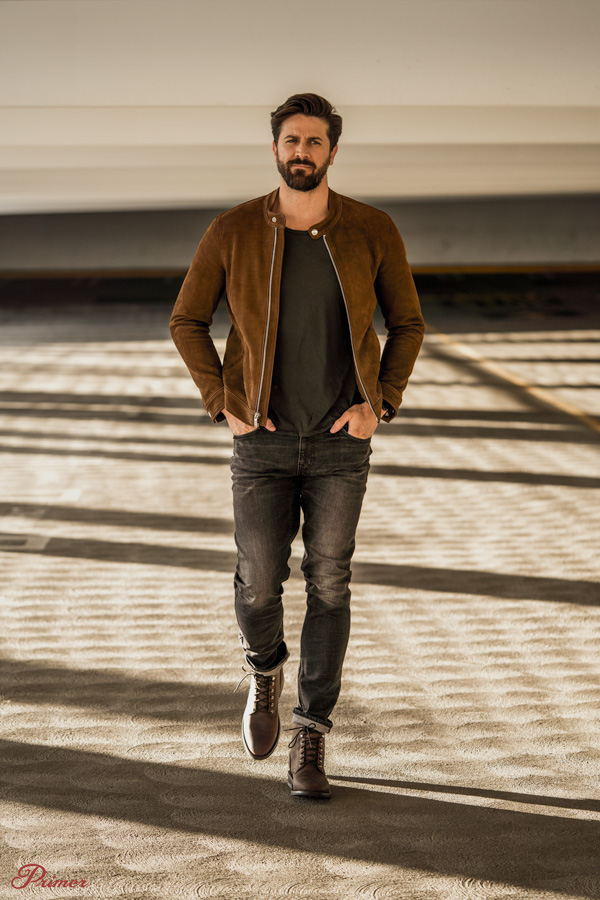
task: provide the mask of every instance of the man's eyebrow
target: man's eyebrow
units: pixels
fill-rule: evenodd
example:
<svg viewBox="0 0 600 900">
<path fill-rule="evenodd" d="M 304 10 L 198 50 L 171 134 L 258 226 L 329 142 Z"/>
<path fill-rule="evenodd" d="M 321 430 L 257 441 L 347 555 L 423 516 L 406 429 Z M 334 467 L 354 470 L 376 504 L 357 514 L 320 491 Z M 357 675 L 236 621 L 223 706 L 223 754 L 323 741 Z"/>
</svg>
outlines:
<svg viewBox="0 0 600 900">
<path fill-rule="evenodd" d="M 307 139 L 310 140 L 316 140 L 323 141 L 324 139 L 320 136 L 314 135 L 316 136 L 311 136 Z M 286 140 L 290 138 L 296 138 L 299 136 L 292 134 L 287 134 L 289 135 L 284 135 L 284 140 Z"/>
</svg>

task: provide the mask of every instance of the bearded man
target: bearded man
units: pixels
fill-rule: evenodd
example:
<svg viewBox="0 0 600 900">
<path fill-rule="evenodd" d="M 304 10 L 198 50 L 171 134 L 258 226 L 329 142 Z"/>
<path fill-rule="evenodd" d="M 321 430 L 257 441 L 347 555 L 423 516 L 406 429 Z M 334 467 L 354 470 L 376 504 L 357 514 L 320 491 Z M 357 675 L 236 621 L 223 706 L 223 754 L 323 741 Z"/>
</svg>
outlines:
<svg viewBox="0 0 600 900">
<path fill-rule="evenodd" d="M 242 723 L 243 744 L 250 758 L 263 761 L 275 751 L 280 733 L 279 702 L 288 652 L 283 632 L 283 585 L 290 573 L 288 562 L 302 513 L 303 562 L 307 603 L 301 636 L 297 702 L 292 713 L 288 782 L 293 796 L 329 799 L 330 790 L 324 767 L 325 736 L 333 726 L 331 715 L 340 694 L 342 669 L 350 631 L 350 566 L 369 467 L 372 435 L 380 422 L 394 419 L 423 339 L 424 323 L 401 236 L 388 214 L 330 190 L 326 173 L 336 158 L 343 121 L 326 99 L 310 93 L 293 95 L 272 113 L 273 153 L 281 181 L 277 190 L 218 215 L 204 234 L 178 296 L 170 322 L 172 337 L 198 388 L 205 407 L 214 422 L 226 419 L 233 436 L 232 478 L 237 564 L 234 579 L 235 610 L 250 688 Z M 215 310 L 223 294 L 231 323 L 222 364 L 209 333 Z M 383 314 L 387 335 L 383 353 L 372 322 L 377 303 Z"/>
</svg>

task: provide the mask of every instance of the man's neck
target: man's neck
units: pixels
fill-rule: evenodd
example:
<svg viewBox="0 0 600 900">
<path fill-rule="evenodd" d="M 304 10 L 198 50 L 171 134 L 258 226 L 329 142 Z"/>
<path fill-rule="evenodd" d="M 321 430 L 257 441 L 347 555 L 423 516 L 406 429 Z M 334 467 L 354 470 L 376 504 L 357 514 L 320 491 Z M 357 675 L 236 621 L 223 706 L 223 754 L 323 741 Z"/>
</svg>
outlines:
<svg viewBox="0 0 600 900">
<path fill-rule="evenodd" d="M 312 226 L 324 220 L 328 212 L 328 204 L 329 190 L 326 177 L 324 177 L 319 186 L 312 191 L 304 192 L 292 189 L 281 179 L 276 211 L 282 213 L 286 219 L 286 225 L 291 228 L 299 230 L 307 230 Z"/>
</svg>

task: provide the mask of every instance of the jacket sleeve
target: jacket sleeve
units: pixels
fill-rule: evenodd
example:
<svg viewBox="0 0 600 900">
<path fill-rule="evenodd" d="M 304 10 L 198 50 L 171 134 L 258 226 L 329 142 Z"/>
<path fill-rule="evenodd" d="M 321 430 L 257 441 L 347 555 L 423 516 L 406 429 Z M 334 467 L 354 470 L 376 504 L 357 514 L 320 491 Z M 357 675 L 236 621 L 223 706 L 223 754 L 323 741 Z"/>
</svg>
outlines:
<svg viewBox="0 0 600 900">
<path fill-rule="evenodd" d="M 381 417 L 386 421 L 391 421 L 395 416 L 402 401 L 402 396 L 422 344 L 425 328 L 415 284 L 407 261 L 404 243 L 394 222 L 389 218 L 388 231 L 384 250 L 375 281 L 377 299 L 383 314 L 387 335 L 380 363 L 379 381 L 382 387 L 385 411 Z"/>
<path fill-rule="evenodd" d="M 218 220 L 214 219 L 205 233 L 197 249 L 178 296 L 170 320 L 170 332 L 176 346 L 201 394 L 204 407 L 215 422 L 225 418 L 220 411 L 224 406 L 224 394 L 221 361 L 209 332 L 214 313 L 225 288 L 225 272 L 220 253 L 218 238 Z"/>
</svg>

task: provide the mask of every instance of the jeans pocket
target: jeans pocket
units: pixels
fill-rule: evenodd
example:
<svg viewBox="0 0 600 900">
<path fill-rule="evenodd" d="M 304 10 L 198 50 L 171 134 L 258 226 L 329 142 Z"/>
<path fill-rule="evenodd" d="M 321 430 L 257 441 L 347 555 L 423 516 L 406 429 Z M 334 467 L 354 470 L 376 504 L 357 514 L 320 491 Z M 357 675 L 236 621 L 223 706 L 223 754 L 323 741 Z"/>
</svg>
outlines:
<svg viewBox="0 0 600 900">
<path fill-rule="evenodd" d="M 239 441 L 240 439 L 244 439 L 249 437 L 255 434 L 261 430 L 259 426 L 250 431 L 239 435 L 233 434 L 234 441 Z"/>
<path fill-rule="evenodd" d="M 344 435 L 354 441 L 357 441 L 361 443 L 367 443 L 371 440 L 371 436 L 364 438 L 360 438 L 349 433 L 348 428 L 348 422 L 341 428 L 339 433 Z"/>
</svg>

